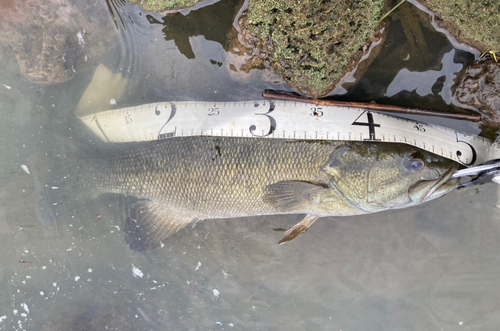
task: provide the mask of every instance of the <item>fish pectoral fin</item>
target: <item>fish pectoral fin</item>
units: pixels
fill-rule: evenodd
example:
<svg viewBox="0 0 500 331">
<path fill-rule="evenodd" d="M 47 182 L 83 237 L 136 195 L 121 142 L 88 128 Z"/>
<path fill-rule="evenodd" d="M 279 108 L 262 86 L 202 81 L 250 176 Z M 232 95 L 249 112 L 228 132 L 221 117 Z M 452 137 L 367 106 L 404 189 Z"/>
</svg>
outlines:
<svg viewBox="0 0 500 331">
<path fill-rule="evenodd" d="M 277 243 L 280 245 L 284 244 L 294 239 L 300 234 L 307 231 L 309 228 L 319 217 L 314 215 L 306 215 L 300 222 L 296 224 L 285 232 L 283 238 Z"/>
<path fill-rule="evenodd" d="M 306 209 L 310 206 L 319 203 L 314 199 L 322 192 L 327 189 L 325 187 L 308 182 L 296 181 L 282 181 L 269 185 L 265 187 L 263 197 L 264 202 L 268 203 L 275 208 L 282 212 L 298 211 L 298 213 L 302 210 Z"/>
<path fill-rule="evenodd" d="M 161 245 L 162 241 L 168 238 L 192 222 L 197 219 L 176 214 L 161 205 L 149 200 L 141 200 L 131 206 L 125 225 L 126 242 L 133 251 L 144 251 L 153 249 Z"/>
</svg>

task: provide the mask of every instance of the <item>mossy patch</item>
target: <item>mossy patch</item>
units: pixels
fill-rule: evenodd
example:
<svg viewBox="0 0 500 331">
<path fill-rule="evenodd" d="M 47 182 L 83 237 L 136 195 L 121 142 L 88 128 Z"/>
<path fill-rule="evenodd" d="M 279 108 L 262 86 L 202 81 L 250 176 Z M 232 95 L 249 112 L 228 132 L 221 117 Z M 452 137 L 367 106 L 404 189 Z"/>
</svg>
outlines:
<svg viewBox="0 0 500 331">
<path fill-rule="evenodd" d="M 138 4 L 146 11 L 161 12 L 166 10 L 177 9 L 187 8 L 193 6 L 201 0 L 130 0 L 131 3 Z"/>
<path fill-rule="evenodd" d="M 500 1 L 496 0 L 422 0 L 422 3 L 425 5 L 447 23 L 454 24 L 459 31 L 454 31 L 454 29 L 449 29 L 461 42 L 465 42 L 474 46 L 483 52 L 488 51 L 500 52 Z"/>
<path fill-rule="evenodd" d="M 382 15 L 384 0 L 304 0 L 300 1 L 292 0 L 250 0 L 248 6 L 248 12 L 240 18 L 239 24 L 242 31 L 240 39 L 247 47 L 256 50 L 253 54 L 265 55 L 274 71 L 284 77 L 289 85 L 306 94 L 317 97 L 325 94 L 332 90 L 341 77 L 347 72 L 355 57 L 360 54 L 363 47 L 378 25 L 378 21 Z"/>
</svg>

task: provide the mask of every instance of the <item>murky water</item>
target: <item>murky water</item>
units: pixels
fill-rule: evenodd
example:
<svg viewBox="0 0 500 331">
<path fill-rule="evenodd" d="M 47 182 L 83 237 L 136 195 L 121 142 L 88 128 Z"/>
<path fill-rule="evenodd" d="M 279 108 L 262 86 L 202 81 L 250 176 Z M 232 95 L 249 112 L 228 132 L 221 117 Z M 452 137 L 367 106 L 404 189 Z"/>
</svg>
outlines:
<svg viewBox="0 0 500 331">
<path fill-rule="evenodd" d="M 242 219 L 209 220 L 183 230 L 168 240 L 162 248 L 142 253 L 132 252 L 125 243 L 123 230 L 126 202 L 121 196 L 108 195 L 89 201 L 78 199 L 70 189 L 45 187 L 53 175 L 64 169 L 64 149 L 58 150 L 68 138 L 93 139 L 74 118 L 74 110 L 91 78 L 96 65 L 77 71 L 75 77 L 63 84 L 47 86 L 31 83 L 24 78 L 9 46 L 4 44 L 1 49 L 0 96 L 0 248 L 0 328 L 6 330 L 387 330 L 496 330 L 500 322 L 500 218 L 496 185 L 456 191 L 438 200 L 418 207 L 358 217 L 320 219 L 305 235 L 284 246 L 275 245 L 283 233 L 273 229 L 290 227 L 301 219 L 300 215 L 255 217 Z M 234 21 L 243 3 L 230 0 L 222 0 L 211 5 L 184 14 L 164 16 L 143 12 L 137 5 L 109 5 L 113 13 L 108 19 L 116 24 L 116 45 L 102 61 L 113 73 L 120 73 L 129 80 L 124 94 L 114 108 L 168 100 L 258 100 L 263 89 L 288 89 L 261 69 L 248 72 L 230 70 L 230 64 L 238 61 L 227 36 L 234 35 Z M 450 109 L 452 79 L 473 56 L 452 46 L 443 34 L 436 32 L 425 16 L 406 3 L 393 17 L 378 55 L 355 82 L 347 85 L 342 99 Z M 476 126 L 454 121 L 426 119 L 473 132 L 479 132 Z M 109 9 L 104 0 L 95 2 L 105 11 Z M 46 157 L 49 151 L 60 155 L 55 159 Z M 102 91 L 112 99 L 113 91 Z M 48 200 L 39 199 L 51 191 Z"/>
</svg>

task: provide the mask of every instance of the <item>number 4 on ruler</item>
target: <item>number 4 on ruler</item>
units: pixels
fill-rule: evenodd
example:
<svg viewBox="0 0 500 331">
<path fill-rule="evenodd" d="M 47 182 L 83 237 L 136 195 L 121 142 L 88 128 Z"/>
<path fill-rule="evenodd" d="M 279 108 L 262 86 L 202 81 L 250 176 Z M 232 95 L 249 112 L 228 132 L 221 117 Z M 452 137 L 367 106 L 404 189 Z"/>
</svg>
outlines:
<svg viewBox="0 0 500 331">
<path fill-rule="evenodd" d="M 364 111 L 361 115 L 357 117 L 353 123 L 350 125 L 367 126 L 369 127 L 369 138 L 363 140 L 374 141 L 380 141 L 380 139 L 376 139 L 375 133 L 375 129 L 376 127 L 380 127 L 380 124 L 375 124 L 374 122 L 372 113 L 369 111 Z M 367 114 L 367 118 L 368 122 L 358 122 L 358 121 L 365 113 Z"/>
</svg>

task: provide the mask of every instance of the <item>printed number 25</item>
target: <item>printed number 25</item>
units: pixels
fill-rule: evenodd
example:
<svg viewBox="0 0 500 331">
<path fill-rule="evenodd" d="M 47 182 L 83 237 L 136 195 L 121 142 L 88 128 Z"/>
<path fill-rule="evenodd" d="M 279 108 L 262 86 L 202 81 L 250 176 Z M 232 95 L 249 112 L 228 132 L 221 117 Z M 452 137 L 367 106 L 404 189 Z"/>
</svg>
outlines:
<svg viewBox="0 0 500 331">
<path fill-rule="evenodd" d="M 219 108 L 215 107 L 213 108 L 209 108 L 208 111 L 208 116 L 215 116 L 219 115 L 220 111 L 219 113 Z"/>
</svg>

